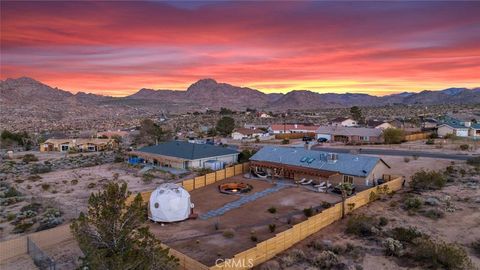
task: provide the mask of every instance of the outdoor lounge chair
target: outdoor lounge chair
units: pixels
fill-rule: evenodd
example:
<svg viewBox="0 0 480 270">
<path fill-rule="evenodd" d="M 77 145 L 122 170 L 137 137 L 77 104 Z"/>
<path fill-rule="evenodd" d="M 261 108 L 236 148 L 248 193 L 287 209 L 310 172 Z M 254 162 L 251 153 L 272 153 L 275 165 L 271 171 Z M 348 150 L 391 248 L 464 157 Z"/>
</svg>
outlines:
<svg viewBox="0 0 480 270">
<path fill-rule="evenodd" d="M 316 190 L 317 192 L 321 192 L 325 193 L 327 190 L 327 188 L 325 187 L 320 187 L 316 188 Z"/>
<path fill-rule="evenodd" d="M 300 183 L 303 185 L 309 185 L 314 181 L 311 179 L 305 182 Z"/>
<path fill-rule="evenodd" d="M 326 186 L 326 182 L 325 181 L 317 185 L 314 185 L 315 188 L 325 187 Z"/>
<path fill-rule="evenodd" d="M 295 182 L 298 184 L 301 184 L 305 182 L 305 181 L 308 179 L 304 178 Z"/>
</svg>

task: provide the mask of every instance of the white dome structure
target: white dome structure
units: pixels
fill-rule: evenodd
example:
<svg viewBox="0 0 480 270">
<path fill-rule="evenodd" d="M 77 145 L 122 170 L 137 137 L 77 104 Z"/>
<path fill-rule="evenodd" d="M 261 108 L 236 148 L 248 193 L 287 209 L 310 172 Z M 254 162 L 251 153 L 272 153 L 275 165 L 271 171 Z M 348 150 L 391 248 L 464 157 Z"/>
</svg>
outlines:
<svg viewBox="0 0 480 270">
<path fill-rule="evenodd" d="M 173 222 L 185 220 L 189 217 L 193 205 L 190 200 L 190 194 L 182 187 L 176 184 L 170 183 L 164 183 L 152 192 L 149 202 L 149 219 L 156 222 Z"/>
</svg>

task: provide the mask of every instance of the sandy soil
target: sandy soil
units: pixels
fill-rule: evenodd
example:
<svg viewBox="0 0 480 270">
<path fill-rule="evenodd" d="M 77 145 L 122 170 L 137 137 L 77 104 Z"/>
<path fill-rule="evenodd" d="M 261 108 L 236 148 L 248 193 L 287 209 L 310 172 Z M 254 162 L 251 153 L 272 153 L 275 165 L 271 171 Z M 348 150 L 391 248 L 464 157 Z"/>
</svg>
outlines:
<svg viewBox="0 0 480 270">
<path fill-rule="evenodd" d="M 27 197 L 25 201 L 17 203 L 6 208 L 6 213 L 17 213 L 21 207 L 26 205 L 31 202 L 39 202 L 46 206 L 50 205 L 60 209 L 66 222 L 73 218 L 77 217 L 80 212 L 86 210 L 89 196 L 93 192 L 99 191 L 106 182 L 112 180 L 114 175 L 118 174 L 118 181 L 127 182 L 128 188 L 131 192 L 138 192 L 152 190 L 160 184 L 164 182 L 178 180 L 167 180 L 160 178 L 160 173 L 149 183 L 145 183 L 140 176 L 137 175 L 138 169 L 128 167 L 124 164 L 120 163 L 115 163 L 83 168 L 55 171 L 39 175 L 39 179 L 27 177 L 19 178 L 13 181 L 12 185 Z M 10 234 L 13 228 L 9 222 L 5 222 L 0 225 L 4 228 L 0 233 L 0 238 L 3 240 L 18 236 L 18 234 Z"/>
<path fill-rule="evenodd" d="M 439 159 L 420 157 L 416 160 L 411 157 L 409 162 L 405 162 L 404 157 L 394 156 L 388 156 L 380 156 L 391 168 L 390 173 L 394 175 L 403 175 L 406 179 L 410 179 L 411 175 L 412 175 L 419 170 L 443 170 L 454 162 L 454 164 L 463 164 L 463 161 L 453 161 L 445 159 Z"/>
<path fill-rule="evenodd" d="M 480 204 L 474 201 L 480 197 L 480 190 L 471 188 L 458 181 L 450 184 L 441 190 L 426 192 L 419 195 L 423 198 L 434 197 L 441 201 L 440 209 L 446 207 L 446 199 L 449 195 L 456 211 L 452 212 L 445 212 L 445 217 L 436 220 L 426 217 L 419 213 L 408 212 L 401 207 L 404 200 L 406 191 L 399 192 L 389 199 L 377 201 L 359 209 L 354 213 L 378 217 L 384 217 L 388 219 L 388 225 L 382 229 L 387 230 L 396 227 L 406 227 L 413 226 L 422 232 L 451 243 L 455 242 L 463 246 L 469 254 L 474 265 L 480 266 L 480 258 L 473 254 L 469 244 L 476 239 L 480 239 Z M 312 250 L 306 246 L 313 240 L 322 241 L 330 241 L 335 244 L 342 244 L 349 243 L 361 249 L 362 253 L 359 258 L 353 259 L 349 256 L 341 256 L 342 260 L 351 269 L 355 269 L 357 264 L 365 269 L 423 269 L 404 262 L 397 258 L 384 256 L 383 249 L 380 241 L 370 240 L 346 234 L 345 229 L 348 218 L 333 224 L 294 246 L 290 249 Z M 282 256 L 287 252 L 279 255 L 275 260 L 279 261 Z M 435 208 L 430 206 L 421 206 L 425 209 Z M 473 177 L 480 178 L 477 174 Z"/>
<path fill-rule="evenodd" d="M 219 217 L 215 217 L 207 220 L 192 220 L 171 224 L 163 225 L 151 223 L 151 230 L 166 244 L 198 260 L 207 265 L 213 265 L 215 260 L 220 256 L 225 259 L 237 253 L 252 247 L 257 243 L 250 239 L 252 232 L 257 237 L 259 242 L 267 239 L 297 223 L 306 220 L 302 210 L 311 206 L 319 206 L 323 201 L 334 203 L 341 201 L 340 195 L 313 192 L 301 187 L 293 187 L 284 189 L 230 211 Z M 239 199 L 237 195 L 219 194 L 217 184 L 191 192 L 193 202 L 196 206 L 195 212 L 202 213 L 219 207 L 231 201 Z M 237 176 L 232 179 L 252 184 L 254 188 L 252 192 L 258 192 L 273 185 L 264 181 L 247 179 Z M 224 230 L 234 230 L 234 238 L 227 238 L 222 235 Z M 268 224 L 276 224 L 276 233 L 270 233 Z M 273 205 L 277 210 L 277 214 L 271 214 L 266 210 Z M 219 230 L 215 230 L 215 223 L 219 224 Z M 231 182 L 232 178 L 218 183 Z M 195 202 L 198 198 L 202 201 Z"/>
</svg>

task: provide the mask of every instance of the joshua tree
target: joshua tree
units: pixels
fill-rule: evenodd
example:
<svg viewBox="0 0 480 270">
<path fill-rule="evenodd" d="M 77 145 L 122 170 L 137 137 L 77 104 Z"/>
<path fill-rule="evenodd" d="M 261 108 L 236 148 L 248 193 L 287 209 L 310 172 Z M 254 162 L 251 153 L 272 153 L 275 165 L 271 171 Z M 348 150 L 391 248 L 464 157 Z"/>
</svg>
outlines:
<svg viewBox="0 0 480 270">
<path fill-rule="evenodd" d="M 353 189 L 353 185 L 351 183 L 345 182 L 343 182 L 338 185 L 338 186 L 341 191 L 342 197 L 342 219 L 344 218 L 345 214 L 345 203 L 347 196 L 351 193 Z"/>
</svg>

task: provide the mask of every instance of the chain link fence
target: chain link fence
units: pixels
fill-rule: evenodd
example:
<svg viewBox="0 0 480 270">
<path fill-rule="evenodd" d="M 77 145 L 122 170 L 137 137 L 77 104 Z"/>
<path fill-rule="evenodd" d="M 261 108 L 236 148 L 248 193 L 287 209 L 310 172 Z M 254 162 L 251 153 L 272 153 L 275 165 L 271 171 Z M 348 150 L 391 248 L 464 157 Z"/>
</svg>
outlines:
<svg viewBox="0 0 480 270">
<path fill-rule="evenodd" d="M 39 269 L 44 270 L 56 270 L 56 265 L 55 261 L 51 258 L 44 252 L 28 237 L 27 238 L 27 252 L 30 256 L 34 262 L 34 263 Z"/>
</svg>

